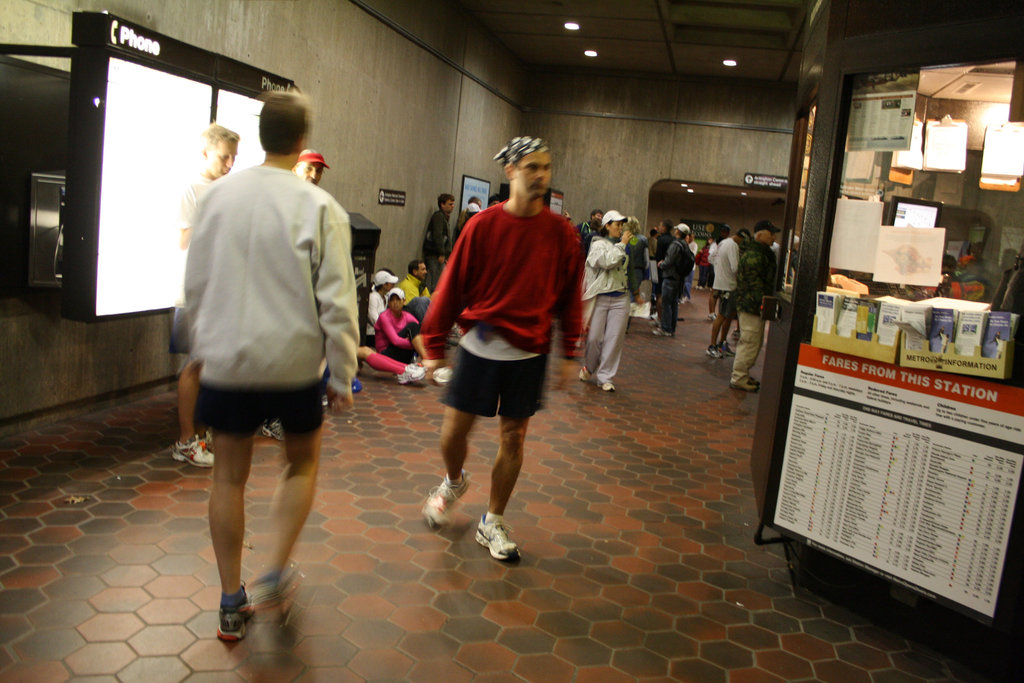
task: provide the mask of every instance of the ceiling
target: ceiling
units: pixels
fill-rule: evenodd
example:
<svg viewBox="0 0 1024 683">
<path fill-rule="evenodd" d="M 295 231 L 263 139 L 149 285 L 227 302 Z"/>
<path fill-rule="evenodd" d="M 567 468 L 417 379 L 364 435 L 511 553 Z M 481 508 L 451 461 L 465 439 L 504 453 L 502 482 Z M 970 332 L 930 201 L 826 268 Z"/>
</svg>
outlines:
<svg viewBox="0 0 1024 683">
<path fill-rule="evenodd" d="M 478 20 L 527 66 L 538 68 L 589 68 L 613 71 L 795 82 L 798 76 L 803 24 L 808 5 L 816 5 L 815 0 L 456 0 L 470 14 Z M 579 30 L 567 30 L 563 24 L 570 21 L 579 24 Z M 736 60 L 737 66 L 723 66 L 724 59 Z M 585 57 L 584 50 L 597 51 L 597 57 Z"/>
<path fill-rule="evenodd" d="M 1002 103 L 1010 104 L 1016 63 L 1005 62 L 992 64 L 926 69 L 921 70 L 918 92 L 928 97 Z"/>
</svg>

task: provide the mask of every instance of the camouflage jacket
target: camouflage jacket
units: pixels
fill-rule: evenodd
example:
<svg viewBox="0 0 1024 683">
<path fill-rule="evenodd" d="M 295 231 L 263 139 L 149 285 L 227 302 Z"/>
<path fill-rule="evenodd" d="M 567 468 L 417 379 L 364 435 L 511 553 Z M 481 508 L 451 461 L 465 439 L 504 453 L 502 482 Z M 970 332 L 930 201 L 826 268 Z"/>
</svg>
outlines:
<svg viewBox="0 0 1024 683">
<path fill-rule="evenodd" d="M 755 240 L 747 239 L 740 246 L 740 253 L 737 271 L 737 282 L 735 293 L 737 309 L 743 313 L 760 314 L 762 298 L 774 294 L 776 268 L 776 256 L 770 247 Z"/>
</svg>

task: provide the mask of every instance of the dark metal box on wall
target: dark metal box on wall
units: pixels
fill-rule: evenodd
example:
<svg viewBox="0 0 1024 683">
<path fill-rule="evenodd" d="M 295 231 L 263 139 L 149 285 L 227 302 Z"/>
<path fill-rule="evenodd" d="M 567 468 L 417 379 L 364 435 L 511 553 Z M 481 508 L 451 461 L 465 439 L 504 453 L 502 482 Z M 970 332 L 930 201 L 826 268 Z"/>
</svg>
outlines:
<svg viewBox="0 0 1024 683">
<path fill-rule="evenodd" d="M 357 290 L 360 332 L 361 337 L 366 327 L 368 316 L 368 299 L 375 270 L 375 255 L 380 239 L 381 229 L 366 217 L 358 213 L 348 213 L 352 230 L 352 258 Z"/>
</svg>

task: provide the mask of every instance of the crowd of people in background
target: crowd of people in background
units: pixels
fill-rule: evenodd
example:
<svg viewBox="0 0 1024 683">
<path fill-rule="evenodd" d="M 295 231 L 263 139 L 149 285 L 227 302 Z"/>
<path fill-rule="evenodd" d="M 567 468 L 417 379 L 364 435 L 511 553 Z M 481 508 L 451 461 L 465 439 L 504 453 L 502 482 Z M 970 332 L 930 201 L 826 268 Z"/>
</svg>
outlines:
<svg viewBox="0 0 1024 683">
<path fill-rule="evenodd" d="M 734 233 L 728 224 L 718 225 L 700 245 L 693 229 L 684 222 L 662 221 L 644 238 L 638 221 L 615 210 L 595 209 L 575 228 L 587 263 L 583 291 L 586 344 L 585 362 L 578 375 L 582 381 L 593 381 L 605 391 L 615 391 L 613 380 L 621 356 L 623 339 L 631 317 L 636 317 L 647 303 L 654 336 L 675 338 L 678 323 L 683 321 L 679 306 L 692 303 L 694 290 L 708 291 L 708 311 L 704 320 L 710 323 L 710 342 L 704 354 L 713 359 L 734 358 L 731 388 L 756 392 L 761 384 L 747 374 L 757 357 L 764 328 L 761 313 L 762 298 L 771 295 L 775 270 L 768 270 L 765 249 L 777 260 L 779 246 L 773 241 L 778 230 L 769 220 L 759 221 L 751 231 L 743 227 Z M 745 336 L 743 319 L 755 315 L 758 319 L 745 322 L 750 331 Z M 739 346 L 734 350 L 729 341 L 734 321 L 733 338 Z"/>
</svg>

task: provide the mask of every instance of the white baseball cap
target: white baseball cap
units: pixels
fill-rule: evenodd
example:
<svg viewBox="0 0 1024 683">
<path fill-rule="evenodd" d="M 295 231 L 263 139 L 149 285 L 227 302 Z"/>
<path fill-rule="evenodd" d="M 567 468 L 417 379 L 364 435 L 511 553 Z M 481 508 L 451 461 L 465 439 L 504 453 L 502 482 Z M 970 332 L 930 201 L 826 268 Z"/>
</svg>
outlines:
<svg viewBox="0 0 1024 683">
<path fill-rule="evenodd" d="M 606 226 L 610 222 L 626 221 L 627 220 L 625 216 L 615 210 L 610 210 L 604 214 L 602 221 L 602 226 Z"/>
<path fill-rule="evenodd" d="M 380 270 L 374 275 L 373 284 L 377 287 L 387 284 L 394 284 L 398 282 L 399 278 L 392 274 L 384 270 Z"/>
</svg>

